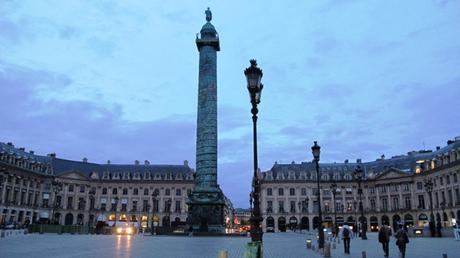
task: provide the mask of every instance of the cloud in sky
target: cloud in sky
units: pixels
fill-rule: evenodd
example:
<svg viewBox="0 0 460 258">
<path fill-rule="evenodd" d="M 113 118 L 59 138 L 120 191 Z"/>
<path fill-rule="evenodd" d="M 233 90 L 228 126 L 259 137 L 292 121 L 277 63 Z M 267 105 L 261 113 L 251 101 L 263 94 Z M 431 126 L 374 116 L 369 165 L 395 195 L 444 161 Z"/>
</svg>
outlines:
<svg viewBox="0 0 460 258">
<path fill-rule="evenodd" d="M 0 133 L 4 142 L 9 141 L 41 153 L 57 152 L 59 156 L 77 160 L 86 157 L 95 162 L 104 162 L 108 159 L 122 164 L 147 159 L 154 163 L 181 163 L 187 159 L 194 165 L 198 66 L 198 53 L 194 42 L 196 34 L 204 23 L 204 10 L 209 5 L 213 13 L 213 22 L 220 35 L 222 51 L 218 55 L 219 149 L 219 182 L 236 206 L 247 207 L 252 165 L 252 145 L 250 109 L 243 71 L 249 64 L 248 59 L 255 57 L 264 72 L 264 89 L 259 116 L 259 159 L 262 170 L 268 170 L 275 161 L 290 163 L 311 160 L 310 147 L 314 139 L 320 142 L 324 163 L 352 159 L 373 160 L 381 155 L 392 156 L 416 149 L 444 144 L 446 140 L 460 134 L 458 106 L 460 58 L 460 1 L 452 1 L 286 1 L 278 3 L 262 1 L 216 3 L 209 1 L 158 2 L 154 1 L 60 1 L 6 0 L 0 7 L 0 97 L 2 101 Z"/>
</svg>

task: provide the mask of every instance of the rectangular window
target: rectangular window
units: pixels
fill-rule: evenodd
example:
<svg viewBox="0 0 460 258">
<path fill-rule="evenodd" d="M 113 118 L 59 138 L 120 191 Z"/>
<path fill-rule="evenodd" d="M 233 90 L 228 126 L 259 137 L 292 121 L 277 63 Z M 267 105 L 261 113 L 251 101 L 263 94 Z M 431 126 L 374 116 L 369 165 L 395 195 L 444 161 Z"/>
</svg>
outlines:
<svg viewBox="0 0 460 258">
<path fill-rule="evenodd" d="M 67 209 L 73 209 L 73 197 L 68 197 L 67 200 Z"/>
<path fill-rule="evenodd" d="M 296 206 L 295 208 L 296 202 L 294 201 L 290 201 L 290 211 L 291 213 L 295 213 L 296 211 Z"/>
<path fill-rule="evenodd" d="M 127 188 L 123 188 L 122 193 L 124 195 L 128 195 L 128 189 Z"/>
<path fill-rule="evenodd" d="M 279 213 L 284 213 L 285 212 L 284 207 L 284 201 L 279 201 L 278 205 L 279 207 Z"/>
<path fill-rule="evenodd" d="M 107 188 L 103 188 L 102 190 L 102 194 L 105 195 L 107 194 Z"/>
<path fill-rule="evenodd" d="M 302 196 L 306 196 L 307 194 L 307 189 L 305 188 L 301 188 L 301 194 Z"/>
<path fill-rule="evenodd" d="M 454 183 L 457 183 L 458 181 L 458 177 L 457 173 L 454 173 L 453 178 Z"/>
<path fill-rule="evenodd" d="M 272 213 L 273 211 L 273 202 L 271 201 L 267 201 L 267 213 Z"/>
<path fill-rule="evenodd" d="M 147 212 L 148 210 L 148 200 L 143 200 L 143 209 L 142 207 L 143 212 Z"/>
<path fill-rule="evenodd" d="M 284 189 L 283 188 L 279 188 L 278 190 L 278 194 L 279 196 L 283 196 L 284 194 Z"/>
<path fill-rule="evenodd" d="M 450 177 L 448 174 L 446 177 L 446 184 L 449 185 L 450 183 Z"/>
<path fill-rule="evenodd" d="M 409 191 L 410 189 L 408 182 L 407 184 L 406 182 L 403 186 L 403 190 L 405 191 Z"/>
<path fill-rule="evenodd" d="M 443 185 L 444 181 L 442 175 L 440 178 L 440 185 Z"/>
<path fill-rule="evenodd" d="M 133 195 L 136 195 L 137 197 L 138 193 L 138 188 L 134 188 L 133 191 Z"/>
<path fill-rule="evenodd" d="M 410 196 L 406 196 L 405 199 L 405 209 L 411 209 L 411 198 Z"/>
<path fill-rule="evenodd" d="M 419 208 L 421 209 L 425 209 L 425 206 L 424 195 L 418 195 Z"/>
<path fill-rule="evenodd" d="M 126 203 L 122 203 L 121 211 L 125 211 L 123 212 L 127 211 L 127 204 Z"/>
<path fill-rule="evenodd" d="M 175 211 L 176 213 L 180 213 L 181 211 L 181 201 L 175 201 Z"/>
<path fill-rule="evenodd" d="M 169 189 L 165 189 L 165 194 L 166 196 L 170 196 L 170 189 L 168 188 Z"/>
<path fill-rule="evenodd" d="M 176 196 L 181 196 L 181 189 L 176 189 Z"/>
<path fill-rule="evenodd" d="M 393 197 L 393 210 L 399 210 L 399 198 L 397 197 Z"/>
<path fill-rule="evenodd" d="M 71 192 L 75 191 L 74 190 L 74 186 L 73 185 L 69 185 L 68 187 L 68 191 Z"/>
<path fill-rule="evenodd" d="M 137 200 L 133 200 L 133 206 L 132 211 L 137 211 Z"/>
<path fill-rule="evenodd" d="M 374 187 L 370 187 L 368 188 L 369 194 L 375 194 L 375 188 Z"/>
<path fill-rule="evenodd" d="M 376 203 L 375 199 L 370 199 L 371 209 L 371 210 L 375 211 L 376 209 Z"/>
<path fill-rule="evenodd" d="M 387 211 L 388 209 L 388 200 L 386 198 L 382 198 L 382 209 L 383 211 Z"/>
<path fill-rule="evenodd" d="M 423 183 L 421 182 L 417 182 L 417 190 L 422 190 L 423 188 Z"/>
<path fill-rule="evenodd" d="M 117 195 L 117 188 L 113 188 L 112 191 L 112 195 Z"/>
<path fill-rule="evenodd" d="M 268 196 L 272 196 L 272 188 L 268 188 L 266 189 L 267 195 Z"/>
<path fill-rule="evenodd" d="M 451 208 L 453 205 L 453 199 L 452 190 L 449 189 L 448 192 L 448 204 Z"/>
<path fill-rule="evenodd" d="M 85 186 L 84 185 L 80 185 L 80 193 L 84 193 L 85 191 Z"/>
<path fill-rule="evenodd" d="M 290 196 L 295 196 L 295 189 L 294 188 L 290 188 L 289 192 L 290 190 Z"/>
</svg>

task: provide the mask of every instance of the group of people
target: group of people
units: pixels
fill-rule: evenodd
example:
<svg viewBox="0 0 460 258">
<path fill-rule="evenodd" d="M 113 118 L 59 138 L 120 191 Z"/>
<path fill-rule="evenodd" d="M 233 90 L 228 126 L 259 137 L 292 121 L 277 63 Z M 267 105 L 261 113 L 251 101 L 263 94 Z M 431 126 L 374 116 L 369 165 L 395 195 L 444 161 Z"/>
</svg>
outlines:
<svg viewBox="0 0 460 258">
<path fill-rule="evenodd" d="M 383 224 L 378 233 L 378 239 L 382 246 L 384 252 L 384 256 L 387 258 L 389 255 L 389 245 L 391 238 L 392 234 L 392 230 L 387 224 Z M 394 235 L 396 240 L 396 244 L 398 247 L 402 258 L 405 258 L 406 249 L 406 245 L 410 242 L 406 231 L 404 230 L 403 225 L 399 225 L 399 229 L 397 231 Z M 344 225 L 340 231 L 339 234 L 343 241 L 345 254 L 350 254 L 350 241 L 354 234 L 352 230 L 348 225 Z"/>
</svg>

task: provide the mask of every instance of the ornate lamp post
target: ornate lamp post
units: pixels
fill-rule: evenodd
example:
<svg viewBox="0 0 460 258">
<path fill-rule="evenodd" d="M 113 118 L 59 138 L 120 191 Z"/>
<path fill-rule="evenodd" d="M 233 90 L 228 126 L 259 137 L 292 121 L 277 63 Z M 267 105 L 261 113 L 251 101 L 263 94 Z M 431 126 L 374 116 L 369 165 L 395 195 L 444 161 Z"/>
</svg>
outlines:
<svg viewBox="0 0 460 258">
<path fill-rule="evenodd" d="M 311 148 L 315 163 L 317 176 L 318 199 L 318 207 L 319 223 L 318 227 L 319 241 L 318 248 L 323 250 L 324 246 L 324 232 L 322 223 L 323 223 L 322 215 L 321 202 L 321 196 L 320 191 L 321 193 L 320 182 L 319 164 L 320 156 L 320 147 L 317 143 L 317 141 L 314 141 L 314 145 Z"/>
<path fill-rule="evenodd" d="M 435 237 L 435 225 L 434 221 L 433 204 L 432 195 L 433 187 L 433 183 L 431 179 L 426 179 L 424 182 L 424 187 L 427 192 L 428 192 L 430 201 L 430 217 L 429 226 L 430 232 L 432 237 Z"/>
<path fill-rule="evenodd" d="M 117 213 L 118 203 L 119 199 L 117 195 L 114 199 L 115 203 L 115 210 L 114 208 L 115 214 L 115 218 L 114 227 L 116 227 L 117 219 Z"/>
<path fill-rule="evenodd" d="M 336 212 L 337 210 L 335 197 L 337 193 L 337 185 L 334 181 L 331 185 L 331 187 L 333 198 L 333 202 L 334 216 L 333 231 L 335 238 L 338 235 L 337 216 Z"/>
<path fill-rule="evenodd" d="M 257 67 L 257 63 L 255 59 L 251 59 L 250 62 L 251 66 L 244 70 L 247 81 L 247 88 L 249 92 L 252 109 L 251 109 L 253 124 L 253 144 L 254 166 L 252 186 L 252 193 L 251 197 L 253 201 L 254 206 L 252 210 L 250 219 L 251 225 L 250 236 L 251 234 L 251 241 L 250 246 L 256 249 L 256 257 L 258 258 L 262 257 L 262 249 L 263 233 L 260 225 L 263 219 L 261 215 L 260 204 L 260 184 L 257 173 L 258 171 L 257 139 L 257 118 L 258 110 L 257 106 L 260 102 L 261 94 L 263 87 L 261 80 L 263 74 L 261 69 Z"/>
<path fill-rule="evenodd" d="M 57 194 L 62 191 L 62 182 L 57 181 L 55 178 L 54 178 L 52 182 L 52 186 L 54 194 L 53 208 L 52 211 L 52 218 L 53 222 L 51 223 L 55 224 L 56 223 L 55 212 L 57 205 Z"/>
<path fill-rule="evenodd" d="M 363 192 L 361 186 L 361 181 L 363 180 L 364 176 L 363 170 L 362 170 L 360 166 L 357 166 L 354 173 L 354 177 L 355 177 L 358 183 L 359 206 L 360 213 L 361 213 L 360 217 L 361 231 L 361 239 L 366 240 L 367 238 L 366 232 L 367 230 L 366 220 L 364 216 L 364 212 L 362 200 L 362 196 Z"/>
<path fill-rule="evenodd" d="M 157 193 L 154 191 L 152 194 L 152 209 L 151 226 L 151 235 L 156 235 L 155 226 L 155 220 L 154 222 L 155 214 L 155 210 L 157 207 L 156 203 L 157 199 Z"/>
</svg>

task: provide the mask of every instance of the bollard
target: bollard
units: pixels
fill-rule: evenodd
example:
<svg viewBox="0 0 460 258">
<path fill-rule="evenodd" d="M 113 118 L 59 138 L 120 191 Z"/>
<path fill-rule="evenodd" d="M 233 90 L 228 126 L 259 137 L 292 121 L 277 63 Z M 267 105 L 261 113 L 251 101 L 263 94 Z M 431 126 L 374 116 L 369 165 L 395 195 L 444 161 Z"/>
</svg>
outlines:
<svg viewBox="0 0 460 258">
<path fill-rule="evenodd" d="M 218 258 L 228 258 L 228 252 L 224 250 L 220 250 L 218 254 Z"/>
<path fill-rule="evenodd" d="M 307 249 L 312 249 L 312 240 L 311 239 L 307 239 L 306 241 L 306 245 Z"/>
<path fill-rule="evenodd" d="M 443 254 L 443 258 L 448 258 L 447 254 Z"/>
<path fill-rule="evenodd" d="M 334 243 L 333 242 L 332 249 L 336 249 L 336 244 Z"/>
<path fill-rule="evenodd" d="M 364 250 L 362 253 L 362 258 L 366 258 L 366 252 Z"/>
<path fill-rule="evenodd" d="M 311 248 L 314 252 L 315 250 L 315 245 L 312 245 Z"/>
<path fill-rule="evenodd" d="M 330 243 L 325 243 L 323 250 L 323 253 L 324 257 L 331 257 L 331 247 Z"/>
</svg>

